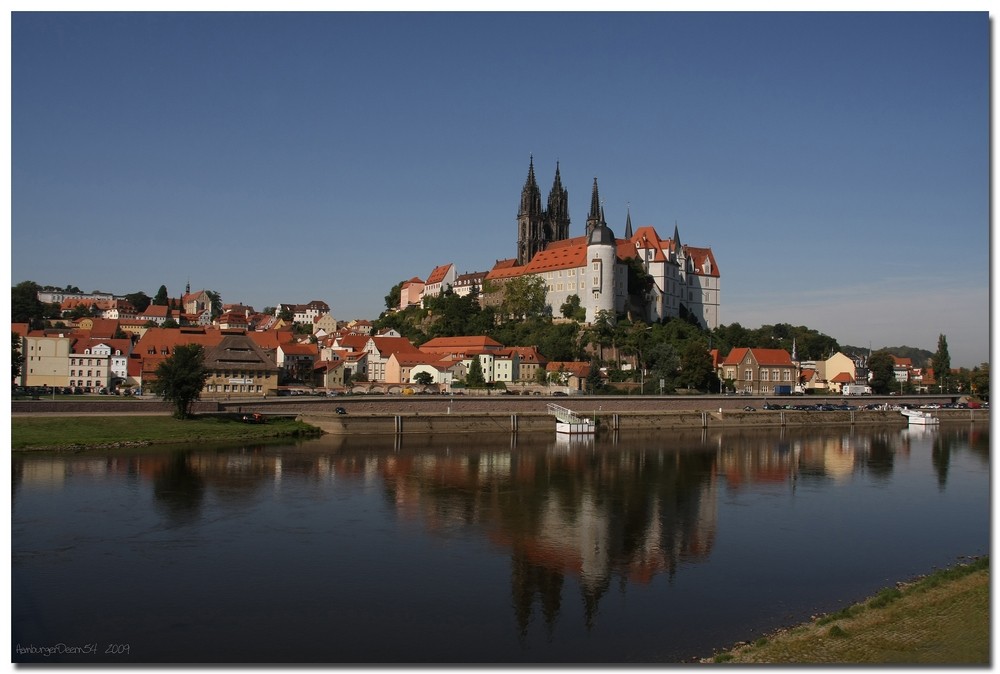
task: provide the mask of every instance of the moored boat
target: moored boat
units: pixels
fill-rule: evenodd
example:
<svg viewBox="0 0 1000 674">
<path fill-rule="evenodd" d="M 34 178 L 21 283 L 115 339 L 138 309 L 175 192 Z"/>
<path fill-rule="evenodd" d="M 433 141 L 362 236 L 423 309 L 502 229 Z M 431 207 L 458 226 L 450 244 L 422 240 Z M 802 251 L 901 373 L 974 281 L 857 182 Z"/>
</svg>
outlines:
<svg viewBox="0 0 1000 674">
<path fill-rule="evenodd" d="M 900 413 L 907 417 L 910 425 L 919 425 L 923 426 L 939 424 L 939 419 L 928 412 L 919 410 L 907 409 L 900 409 Z"/>
</svg>

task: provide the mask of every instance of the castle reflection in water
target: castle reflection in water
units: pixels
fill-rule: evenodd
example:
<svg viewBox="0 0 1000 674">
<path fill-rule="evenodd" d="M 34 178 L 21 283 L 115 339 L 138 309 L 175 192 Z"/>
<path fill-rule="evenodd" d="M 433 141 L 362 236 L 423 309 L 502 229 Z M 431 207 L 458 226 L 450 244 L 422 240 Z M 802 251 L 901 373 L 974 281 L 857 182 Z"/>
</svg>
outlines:
<svg viewBox="0 0 1000 674">
<path fill-rule="evenodd" d="M 963 425 L 938 429 L 799 430 L 661 434 L 554 442 L 503 435 L 477 437 L 472 443 L 457 437 L 326 438 L 293 446 L 264 446 L 81 456 L 15 457 L 12 473 L 15 504 L 18 488 L 32 485 L 58 489 L 70 477 L 92 480 L 128 480 L 151 488 L 159 510 L 177 527 L 197 522 L 208 499 L 234 507 L 258 501 L 262 490 L 293 489 L 304 481 L 331 491 L 344 484 L 362 484 L 379 491 L 396 517 L 439 537 L 470 530 L 510 554 L 513 607 L 521 630 L 526 630 L 536 603 L 547 625 L 559 615 L 567 577 L 578 583 L 588 625 L 611 582 L 647 584 L 662 573 L 672 578 L 681 566 L 708 558 L 715 542 L 719 501 L 723 493 L 749 489 L 794 489 L 811 481 L 846 481 L 858 474 L 889 477 L 896 461 L 908 460 L 913 447 L 927 444 L 940 486 L 946 485 L 950 453 L 958 446 L 967 447 L 988 465 L 988 427 Z"/>
</svg>

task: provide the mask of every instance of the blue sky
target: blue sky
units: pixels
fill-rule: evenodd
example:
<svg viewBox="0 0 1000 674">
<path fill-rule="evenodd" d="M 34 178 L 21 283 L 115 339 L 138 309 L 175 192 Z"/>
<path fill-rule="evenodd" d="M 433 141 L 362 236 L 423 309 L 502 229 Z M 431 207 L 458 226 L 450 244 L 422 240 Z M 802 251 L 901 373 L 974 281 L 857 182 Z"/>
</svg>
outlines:
<svg viewBox="0 0 1000 674">
<path fill-rule="evenodd" d="M 12 284 L 25 280 L 121 293 L 207 288 L 256 307 L 325 299 L 337 319 L 376 318 L 392 285 L 451 261 L 460 272 L 489 270 L 496 260 L 515 256 L 518 199 L 532 154 L 540 187 L 547 196 L 558 160 L 570 200 L 571 236 L 582 234 L 595 176 L 610 227 L 620 236 L 629 206 L 634 226 L 652 225 L 666 237 L 677 223 L 683 243 L 712 247 L 722 274 L 722 321 L 751 327 L 780 322 L 809 326 L 851 345 L 936 347 L 938 334 L 947 335 L 953 365 L 971 367 L 989 359 L 989 16 L 984 12 L 944 13 L 158 13 L 14 13 L 11 18 L 11 206 Z"/>
</svg>

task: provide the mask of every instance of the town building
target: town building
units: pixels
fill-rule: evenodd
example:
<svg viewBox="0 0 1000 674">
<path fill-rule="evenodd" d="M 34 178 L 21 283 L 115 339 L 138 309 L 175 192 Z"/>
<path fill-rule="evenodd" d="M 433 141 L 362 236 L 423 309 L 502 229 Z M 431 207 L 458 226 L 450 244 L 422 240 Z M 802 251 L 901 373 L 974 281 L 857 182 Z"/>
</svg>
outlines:
<svg viewBox="0 0 1000 674">
<path fill-rule="evenodd" d="M 746 348 L 733 348 L 720 365 L 718 375 L 724 381 L 728 381 L 735 391 L 742 394 L 759 395 L 774 395 L 776 386 L 787 387 L 790 392 L 798 382 L 798 368 L 787 351 L 780 349 Z"/>
<path fill-rule="evenodd" d="M 219 342 L 205 349 L 205 367 L 210 373 L 203 389 L 202 398 L 213 399 L 235 397 L 255 397 L 264 398 L 270 395 L 276 395 L 279 371 L 273 360 L 243 331 L 221 332 Z"/>
</svg>

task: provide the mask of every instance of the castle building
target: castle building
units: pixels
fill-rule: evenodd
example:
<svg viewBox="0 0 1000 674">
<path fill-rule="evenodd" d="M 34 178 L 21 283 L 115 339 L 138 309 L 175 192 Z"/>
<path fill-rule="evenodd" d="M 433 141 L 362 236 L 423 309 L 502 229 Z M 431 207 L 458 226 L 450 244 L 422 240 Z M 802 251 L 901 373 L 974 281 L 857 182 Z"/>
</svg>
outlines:
<svg viewBox="0 0 1000 674">
<path fill-rule="evenodd" d="M 682 245 L 676 223 L 672 239 L 662 239 L 652 226 L 641 226 L 633 233 L 630 208 L 627 212 L 623 238 L 617 238 L 606 222 L 599 195 L 597 179 L 593 183 L 590 207 L 583 236 L 569 238 L 568 192 L 562 185 L 558 162 L 547 209 L 541 209 L 541 196 L 535 178 L 532 156 L 517 215 L 518 234 L 517 258 L 498 261 L 484 279 L 492 290 L 480 296 L 482 304 L 499 305 L 505 282 L 516 277 L 532 275 L 544 280 L 546 288 L 546 302 L 553 315 L 558 315 L 563 304 L 575 295 L 586 312 L 586 322 L 593 323 L 602 311 L 614 316 L 627 314 L 638 320 L 657 322 L 670 317 L 690 317 L 711 330 L 719 325 L 720 273 L 711 248 Z"/>
</svg>

